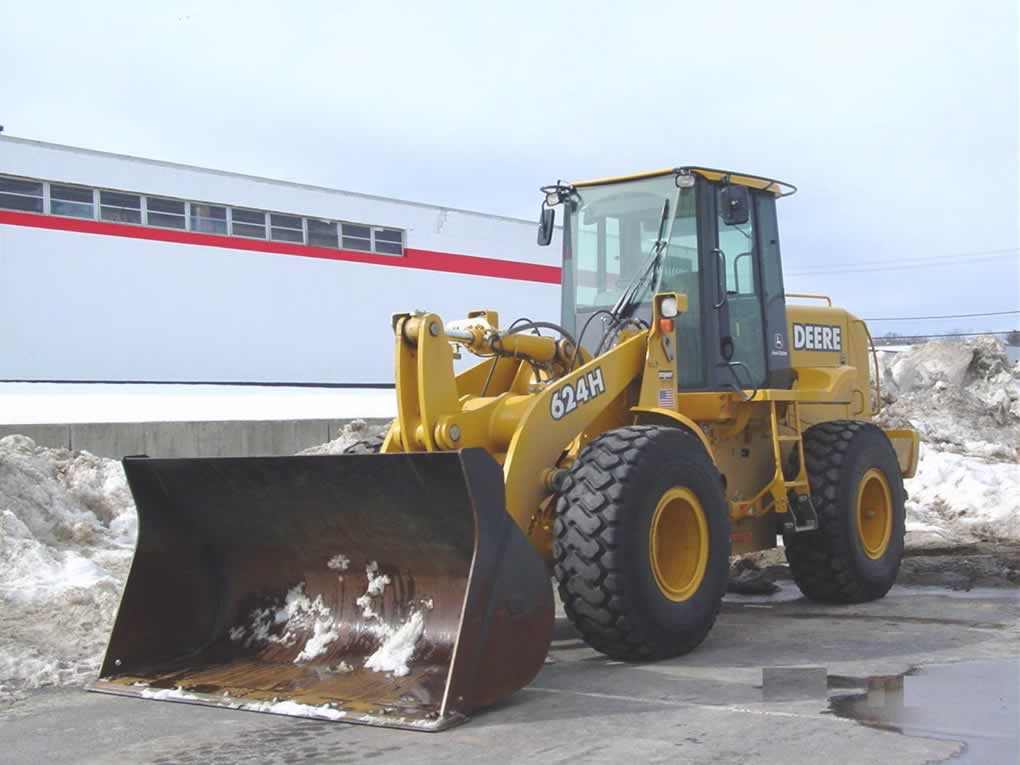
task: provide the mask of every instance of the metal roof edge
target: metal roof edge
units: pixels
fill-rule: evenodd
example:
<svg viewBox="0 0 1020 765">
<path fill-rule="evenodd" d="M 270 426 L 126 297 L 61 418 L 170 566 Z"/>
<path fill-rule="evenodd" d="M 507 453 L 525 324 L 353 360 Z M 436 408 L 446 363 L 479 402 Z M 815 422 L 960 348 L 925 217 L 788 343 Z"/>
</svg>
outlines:
<svg viewBox="0 0 1020 765">
<path fill-rule="evenodd" d="M 444 211 L 531 225 L 535 225 L 535 221 L 523 218 L 397 198 L 352 191 L 337 188 L 286 180 L 199 166 L 191 164 L 154 159 L 138 156 L 32 139 L 4 134 L 0 134 L 0 142 L 9 142 L 65 151 L 75 152 L 116 159 L 134 161 L 172 169 L 198 171 L 226 177 L 244 179 L 255 182 L 275 184 L 313 191 L 341 194 L 368 200 L 390 202 L 439 211 Z"/>
<path fill-rule="evenodd" d="M 664 176 L 684 171 L 693 172 L 714 181 L 721 180 L 727 181 L 731 179 L 736 183 L 771 192 L 778 198 L 792 195 L 797 191 L 797 187 L 790 183 L 752 173 L 740 172 L 705 167 L 697 165 L 684 165 L 675 167 L 615 176 L 611 176 L 582 181 L 576 181 L 571 184 L 576 187 L 585 187 L 597 185 L 607 185 Z"/>
</svg>

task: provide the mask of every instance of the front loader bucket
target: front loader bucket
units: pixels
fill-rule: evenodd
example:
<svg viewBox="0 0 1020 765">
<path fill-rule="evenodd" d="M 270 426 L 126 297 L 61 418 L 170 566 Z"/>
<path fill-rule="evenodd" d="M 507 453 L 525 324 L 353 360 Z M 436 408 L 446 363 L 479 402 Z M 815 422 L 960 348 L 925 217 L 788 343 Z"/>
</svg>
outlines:
<svg viewBox="0 0 1020 765">
<path fill-rule="evenodd" d="M 135 556 L 100 675 L 91 688 L 103 692 L 419 730 L 440 730 L 528 684 L 542 666 L 551 637 L 554 607 L 547 568 L 504 509 L 504 487 L 500 466 L 481 449 L 460 452 L 260 458 L 161 459 L 128 457 L 123 462 L 140 518 Z"/>
</svg>

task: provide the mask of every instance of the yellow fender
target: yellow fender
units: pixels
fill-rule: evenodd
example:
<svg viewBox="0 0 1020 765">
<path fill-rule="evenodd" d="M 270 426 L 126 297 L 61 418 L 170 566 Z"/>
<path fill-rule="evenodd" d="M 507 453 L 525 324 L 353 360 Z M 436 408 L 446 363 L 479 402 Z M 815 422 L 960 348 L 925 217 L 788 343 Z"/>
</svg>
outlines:
<svg viewBox="0 0 1020 765">
<path fill-rule="evenodd" d="M 645 418 L 656 416 L 665 418 L 694 433 L 701 441 L 711 459 L 715 462 L 715 459 L 710 442 L 701 427 L 693 420 L 679 412 L 657 407 L 632 407 L 630 411 L 636 415 L 639 423 Z"/>
</svg>

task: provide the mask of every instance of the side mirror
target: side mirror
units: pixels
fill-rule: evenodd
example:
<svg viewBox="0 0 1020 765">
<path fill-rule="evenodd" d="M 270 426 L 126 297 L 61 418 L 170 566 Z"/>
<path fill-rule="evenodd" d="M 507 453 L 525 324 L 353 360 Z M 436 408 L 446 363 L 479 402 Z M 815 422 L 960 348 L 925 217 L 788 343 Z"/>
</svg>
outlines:
<svg viewBox="0 0 1020 765">
<path fill-rule="evenodd" d="M 537 244 L 541 246 L 548 246 L 551 242 L 554 229 L 555 217 L 555 209 L 551 207 L 547 207 L 543 205 L 540 215 L 537 238 Z"/>
<path fill-rule="evenodd" d="M 748 222 L 750 214 L 750 193 L 746 187 L 738 185 L 728 185 L 720 190 L 718 197 L 719 207 L 719 215 L 726 225 L 740 225 Z"/>
</svg>

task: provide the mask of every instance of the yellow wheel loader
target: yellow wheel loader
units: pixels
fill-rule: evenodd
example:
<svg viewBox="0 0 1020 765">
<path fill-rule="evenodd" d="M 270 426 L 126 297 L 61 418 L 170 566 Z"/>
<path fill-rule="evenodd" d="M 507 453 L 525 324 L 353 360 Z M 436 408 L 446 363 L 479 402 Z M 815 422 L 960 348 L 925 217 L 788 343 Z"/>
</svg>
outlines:
<svg viewBox="0 0 1020 765">
<path fill-rule="evenodd" d="M 136 552 L 96 691 L 421 730 L 440 730 L 526 686 L 542 666 L 552 635 L 554 577 L 568 617 L 591 647 L 623 661 L 661 660 L 687 653 L 704 641 L 721 607 L 730 555 L 774 547 L 781 533 L 794 579 L 808 598 L 844 604 L 881 598 L 894 582 L 903 550 L 904 488 L 919 459 L 916 432 L 881 429 L 871 422 L 879 397 L 870 375 L 871 340 L 865 323 L 825 298 L 784 292 L 775 202 L 796 189 L 777 180 L 698 167 L 682 167 L 644 174 L 545 187 L 538 243 L 550 243 L 557 209 L 563 214 L 562 315 L 557 323 L 519 319 L 502 328 L 495 310 L 479 310 L 452 322 L 424 310 L 393 317 L 397 418 L 383 438 L 355 445 L 346 455 L 270 458 L 158 459 L 131 456 L 123 461 L 140 520 Z M 481 361 L 458 372 L 457 359 L 467 353 Z"/>
</svg>

